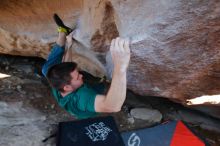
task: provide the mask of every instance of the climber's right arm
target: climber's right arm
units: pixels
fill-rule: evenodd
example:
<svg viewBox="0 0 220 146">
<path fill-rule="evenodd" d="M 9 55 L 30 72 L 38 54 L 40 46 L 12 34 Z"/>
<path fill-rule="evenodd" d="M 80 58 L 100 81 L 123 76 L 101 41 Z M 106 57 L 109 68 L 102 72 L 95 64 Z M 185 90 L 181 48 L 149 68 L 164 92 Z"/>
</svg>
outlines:
<svg viewBox="0 0 220 146">
<path fill-rule="evenodd" d="M 114 66 L 112 80 L 110 88 L 107 94 L 108 95 L 97 95 L 95 101 L 95 111 L 98 112 L 116 112 L 120 111 L 126 97 L 126 88 L 127 83 L 126 74 L 130 59 L 130 53 L 129 42 L 130 41 L 119 38 L 115 38 L 117 39 L 112 40 L 110 49 Z"/>
</svg>

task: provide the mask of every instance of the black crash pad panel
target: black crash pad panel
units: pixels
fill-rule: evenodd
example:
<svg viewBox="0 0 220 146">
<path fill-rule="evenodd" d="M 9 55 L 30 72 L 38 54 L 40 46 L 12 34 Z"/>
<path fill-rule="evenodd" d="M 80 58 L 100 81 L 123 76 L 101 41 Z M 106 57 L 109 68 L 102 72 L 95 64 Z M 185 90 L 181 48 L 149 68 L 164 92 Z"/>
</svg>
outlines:
<svg viewBox="0 0 220 146">
<path fill-rule="evenodd" d="M 57 146 L 104 146 L 102 145 L 109 146 L 124 146 L 124 144 L 113 117 L 109 116 L 107 117 L 102 117 L 87 119 L 86 120 L 74 121 L 63 122 L 59 123 L 59 130 L 57 138 Z"/>
</svg>

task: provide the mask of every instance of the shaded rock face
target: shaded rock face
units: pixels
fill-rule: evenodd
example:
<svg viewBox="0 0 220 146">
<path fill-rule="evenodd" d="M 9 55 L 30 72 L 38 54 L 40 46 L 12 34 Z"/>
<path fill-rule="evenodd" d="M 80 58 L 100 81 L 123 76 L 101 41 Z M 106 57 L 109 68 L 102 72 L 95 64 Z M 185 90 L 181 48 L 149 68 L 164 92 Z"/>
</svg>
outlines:
<svg viewBox="0 0 220 146">
<path fill-rule="evenodd" d="M 105 60 L 109 47 L 111 39 L 119 36 L 131 38 L 131 50 L 132 54 L 130 64 L 128 71 L 128 88 L 142 95 L 160 96 L 172 99 L 177 102 L 185 103 L 186 99 L 192 98 L 206 94 L 211 95 L 220 93 L 220 54 L 219 50 L 220 46 L 220 0 L 197 0 L 193 1 L 187 0 L 169 0 L 165 1 L 159 0 L 113 0 L 109 1 L 105 0 L 99 0 L 69 1 L 69 0 L 49 2 L 49 0 L 39 4 L 38 1 L 33 0 L 30 2 L 3 2 L 0 7 L 0 52 L 2 53 L 29 56 L 37 56 L 46 58 L 49 52 L 50 44 L 54 42 L 57 35 L 55 31 L 56 26 L 51 19 L 53 12 L 57 12 L 70 27 L 77 22 L 77 28 L 74 37 L 84 48 L 80 55 L 85 58 L 82 62 L 82 67 L 91 66 L 87 63 L 92 61 L 97 66 L 97 70 L 91 72 L 100 76 L 107 73 L 106 70 L 112 67 L 111 62 Z M 85 55 L 89 49 L 91 55 Z M 93 69 L 88 67 L 88 71 Z"/>
</svg>

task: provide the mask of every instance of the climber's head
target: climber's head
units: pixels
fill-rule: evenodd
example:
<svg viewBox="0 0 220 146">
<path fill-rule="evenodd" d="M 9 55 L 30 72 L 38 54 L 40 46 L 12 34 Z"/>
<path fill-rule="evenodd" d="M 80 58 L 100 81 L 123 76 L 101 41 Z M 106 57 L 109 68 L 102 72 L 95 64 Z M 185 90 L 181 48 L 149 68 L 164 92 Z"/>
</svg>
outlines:
<svg viewBox="0 0 220 146">
<path fill-rule="evenodd" d="M 51 67 L 48 72 L 47 74 L 47 78 L 52 87 L 53 87 L 59 91 L 62 92 L 70 92 L 74 91 L 80 87 L 83 83 L 83 76 L 79 73 L 77 68 L 77 64 L 73 62 L 64 62 L 59 64 L 58 64 Z"/>
</svg>

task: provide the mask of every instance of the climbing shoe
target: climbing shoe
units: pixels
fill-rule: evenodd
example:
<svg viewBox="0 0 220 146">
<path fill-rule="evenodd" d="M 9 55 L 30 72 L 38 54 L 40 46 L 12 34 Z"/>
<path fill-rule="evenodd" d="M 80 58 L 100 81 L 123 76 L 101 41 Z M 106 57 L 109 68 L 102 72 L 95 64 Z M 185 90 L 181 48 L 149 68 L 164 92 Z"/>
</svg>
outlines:
<svg viewBox="0 0 220 146">
<path fill-rule="evenodd" d="M 55 13 L 53 16 L 55 22 L 58 26 L 58 32 L 63 32 L 67 34 L 67 35 L 73 31 L 73 30 L 65 25 L 64 24 L 63 22 L 57 14 Z"/>
</svg>

